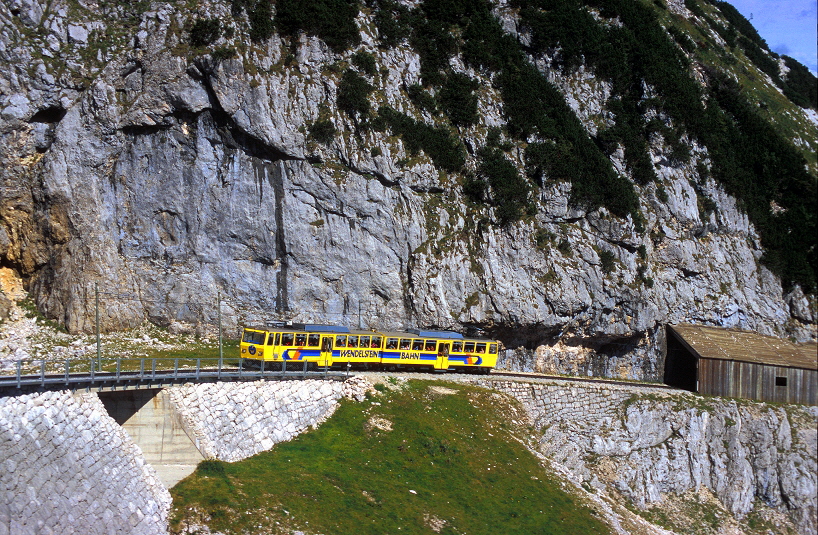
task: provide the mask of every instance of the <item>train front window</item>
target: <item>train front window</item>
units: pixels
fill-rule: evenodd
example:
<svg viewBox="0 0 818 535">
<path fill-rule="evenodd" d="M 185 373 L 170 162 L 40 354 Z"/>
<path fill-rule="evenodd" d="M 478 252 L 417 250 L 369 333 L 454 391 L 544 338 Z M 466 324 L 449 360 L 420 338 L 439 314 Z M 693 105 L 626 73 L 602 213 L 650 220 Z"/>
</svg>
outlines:
<svg viewBox="0 0 818 535">
<path fill-rule="evenodd" d="M 452 352 L 459 352 L 457 353 L 463 352 L 463 342 L 459 341 L 456 341 L 452 343 Z"/>
<path fill-rule="evenodd" d="M 371 340 L 370 348 L 380 348 L 382 343 L 382 337 L 378 336 L 373 336 Z"/>
<path fill-rule="evenodd" d="M 416 340 L 412 340 L 412 350 L 417 351 L 422 351 L 423 349 L 423 340 L 419 340 L 415 339 Z"/>
<path fill-rule="evenodd" d="M 265 337 L 266 333 L 254 331 L 245 330 L 244 340 L 242 340 L 246 343 L 255 344 L 264 344 Z"/>
<path fill-rule="evenodd" d="M 464 352 L 468 353 L 472 353 L 474 352 L 475 344 L 474 342 L 466 342 Z"/>
<path fill-rule="evenodd" d="M 306 345 L 306 341 L 307 337 L 306 334 L 297 334 L 296 337 L 296 345 L 298 346 L 302 346 Z"/>
<path fill-rule="evenodd" d="M 489 353 L 494 354 L 498 352 L 498 348 L 497 344 L 490 344 L 489 349 Z"/>
<path fill-rule="evenodd" d="M 267 341 L 267 345 L 274 345 L 276 342 L 277 337 L 279 336 L 278 333 L 270 333 Z"/>
<path fill-rule="evenodd" d="M 294 335 L 291 333 L 283 333 L 282 338 L 282 345 L 287 346 L 293 346 L 294 342 Z"/>
<path fill-rule="evenodd" d="M 357 348 L 358 346 L 358 336 L 348 336 L 348 347 L 353 348 Z"/>
<path fill-rule="evenodd" d="M 308 343 L 307 345 L 311 347 L 318 347 L 320 342 L 320 335 L 318 334 L 309 334 L 308 339 Z"/>
</svg>

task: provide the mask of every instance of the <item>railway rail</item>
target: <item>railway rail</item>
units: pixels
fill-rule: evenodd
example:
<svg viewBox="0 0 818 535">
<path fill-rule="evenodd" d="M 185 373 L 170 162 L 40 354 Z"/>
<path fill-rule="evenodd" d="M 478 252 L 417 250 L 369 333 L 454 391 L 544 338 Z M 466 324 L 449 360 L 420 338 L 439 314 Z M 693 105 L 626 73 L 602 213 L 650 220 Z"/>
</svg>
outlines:
<svg viewBox="0 0 818 535">
<path fill-rule="evenodd" d="M 39 361 L 37 365 L 24 365 L 24 361 L 16 361 L 13 373 L 0 374 L 0 396 L 9 395 L 26 391 L 58 388 L 107 390 L 156 388 L 173 384 L 198 382 L 271 380 L 323 378 L 344 379 L 352 373 L 358 374 L 393 375 L 397 373 L 406 377 L 466 379 L 498 380 L 509 379 L 553 380 L 577 383 L 604 384 L 672 390 L 676 388 L 660 383 L 647 383 L 598 378 L 569 377 L 554 375 L 494 370 L 488 375 L 476 375 L 460 373 L 438 373 L 430 374 L 414 370 L 369 372 L 349 369 L 311 368 L 307 362 L 283 363 L 261 363 L 260 367 L 248 367 L 242 359 L 189 358 L 118 358 L 106 359 L 102 367 L 96 360 Z"/>
<path fill-rule="evenodd" d="M 546 379 L 553 380 L 561 380 L 570 382 L 574 382 L 598 384 L 607 384 L 621 386 L 641 387 L 671 390 L 678 390 L 678 388 L 662 383 L 630 381 L 603 378 L 571 377 L 556 375 L 542 374 L 522 372 L 516 372 L 498 371 L 494 370 L 488 377 L 488 379 L 505 377 L 512 378 Z"/>
<path fill-rule="evenodd" d="M 112 390 L 135 388 L 152 388 L 190 382 L 239 381 L 286 379 L 327 378 L 342 378 L 348 376 L 349 371 L 337 371 L 326 369 L 309 369 L 307 362 L 274 366 L 247 367 L 242 360 L 191 358 L 120 358 L 106 360 L 103 367 L 95 360 L 67 360 L 61 363 L 50 361 L 39 361 L 37 373 L 31 373 L 32 366 L 24 366 L 22 361 L 17 361 L 13 374 L 0 374 L 0 396 L 22 391 L 59 388 Z M 61 368 L 59 372 L 54 371 L 57 367 Z"/>
</svg>

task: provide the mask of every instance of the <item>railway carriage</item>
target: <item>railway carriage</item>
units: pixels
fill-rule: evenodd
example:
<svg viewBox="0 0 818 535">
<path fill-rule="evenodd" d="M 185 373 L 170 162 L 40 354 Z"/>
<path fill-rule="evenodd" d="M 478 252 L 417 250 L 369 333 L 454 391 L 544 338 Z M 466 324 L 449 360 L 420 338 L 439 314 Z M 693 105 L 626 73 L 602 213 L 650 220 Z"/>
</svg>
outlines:
<svg viewBox="0 0 818 535">
<path fill-rule="evenodd" d="M 307 362 L 311 367 L 340 366 L 399 368 L 425 368 L 443 371 L 450 369 L 483 373 L 487 373 L 496 365 L 499 345 L 497 341 L 485 339 L 467 338 L 458 333 L 447 331 L 410 330 L 403 332 L 354 331 L 346 327 L 314 324 L 296 324 L 288 327 L 257 328 L 245 328 L 240 345 L 240 358 L 259 364 L 289 362 Z"/>
</svg>

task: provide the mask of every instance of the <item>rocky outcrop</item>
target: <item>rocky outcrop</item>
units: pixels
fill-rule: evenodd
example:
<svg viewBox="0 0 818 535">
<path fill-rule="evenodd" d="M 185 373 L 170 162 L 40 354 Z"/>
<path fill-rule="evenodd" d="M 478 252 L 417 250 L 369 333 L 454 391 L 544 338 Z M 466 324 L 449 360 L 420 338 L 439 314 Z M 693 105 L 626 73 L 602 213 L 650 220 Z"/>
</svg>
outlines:
<svg viewBox="0 0 818 535">
<path fill-rule="evenodd" d="M 780 407 L 759 403 L 695 396 L 678 391 L 665 393 L 655 389 L 611 385 L 505 382 L 481 380 L 478 384 L 508 393 L 521 401 L 541 435 L 540 448 L 543 453 L 564 467 L 578 480 L 598 490 L 621 495 L 640 509 L 679 501 L 684 494 L 707 488 L 725 509 L 740 519 L 762 504 L 786 513 L 802 534 L 815 534 L 818 505 L 818 475 L 815 470 L 818 459 L 818 409 L 795 406 Z"/>
<path fill-rule="evenodd" d="M 411 156 L 400 138 L 361 128 L 336 105 L 341 65 L 349 64 L 353 50 L 336 53 L 316 38 L 304 36 L 292 43 L 277 35 L 255 47 L 237 46 L 237 56 L 223 60 L 190 48 L 184 25 L 198 16 L 228 17 L 228 3 L 213 3 L 194 14 L 182 6 L 158 2 L 130 19 L 137 25 L 122 29 L 127 38 L 105 37 L 111 21 L 92 16 L 94 6 L 82 0 L 75 9 L 57 0 L 46 10 L 34 0 L 0 7 L 0 258 L 23 275 L 41 311 L 75 331 L 92 331 L 94 283 L 103 291 L 101 321 L 105 331 L 132 327 L 144 322 L 216 323 L 218 294 L 223 297 L 221 316 L 228 327 L 274 319 L 337 323 L 385 329 L 419 325 L 482 330 L 523 351 L 509 359 L 513 366 L 660 380 L 663 324 L 683 321 L 744 328 L 805 340 L 815 338 L 815 303 L 797 291 L 785 297 L 779 280 L 757 262 L 762 254 L 757 233 L 734 201 L 710 179 L 693 180 L 707 154 L 695 146 L 690 164 L 671 164 L 660 138 L 650 149 L 662 185 L 638 186 L 646 230 L 601 209 L 591 212 L 569 205 L 571 184 L 554 182 L 539 189 L 537 216 L 506 228 L 483 224 L 488 210 L 467 207 L 458 177 L 440 172 L 426 155 Z M 409 104 L 404 90 L 421 79 L 419 58 L 410 48 L 378 49 L 370 16 L 361 12 L 362 50 L 372 53 L 380 70 L 370 79 L 376 89 L 370 100 L 427 121 L 433 120 Z M 601 119 L 610 90 L 582 73 L 569 80 L 541 61 L 590 132 Z M 483 80 L 479 101 L 480 124 L 461 134 L 471 148 L 484 145 L 488 127 L 505 122 L 490 80 Z M 332 122 L 339 132 L 326 146 L 310 139 L 309 128 L 321 117 Z M 510 22 L 514 14 L 501 6 L 497 14 Z M 620 150 L 612 163 L 626 174 Z M 603 269 L 602 252 L 614 261 Z M 698 209 L 705 198 L 713 210 Z M 213 46 L 236 44 L 224 38 Z"/>
<path fill-rule="evenodd" d="M 80 534 L 107 534 L 112 532 L 151 535 L 166 532 L 171 497 L 129 436 L 107 413 L 96 394 L 72 394 L 66 391 L 38 394 L 0 398 L 0 535 L 11 535 L 27 533 Z"/>
</svg>

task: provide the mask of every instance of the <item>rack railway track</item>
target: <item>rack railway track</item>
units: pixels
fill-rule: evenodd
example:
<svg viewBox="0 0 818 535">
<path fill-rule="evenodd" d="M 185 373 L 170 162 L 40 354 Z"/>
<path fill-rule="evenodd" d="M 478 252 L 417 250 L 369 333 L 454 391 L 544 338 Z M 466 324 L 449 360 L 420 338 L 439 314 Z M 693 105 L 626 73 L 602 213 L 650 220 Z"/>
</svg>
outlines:
<svg viewBox="0 0 818 535">
<path fill-rule="evenodd" d="M 65 360 L 63 372 L 46 371 L 46 361 L 41 362 L 37 373 L 23 373 L 22 362 L 17 362 L 15 373 L 0 376 L 0 397 L 31 391 L 60 389 L 115 390 L 159 388 L 175 384 L 226 381 L 328 379 L 341 380 L 351 375 L 365 375 L 398 376 L 408 378 L 427 379 L 478 380 L 484 381 L 511 380 L 557 381 L 569 383 L 600 384 L 670 390 L 676 388 L 660 383 L 646 383 L 603 378 L 569 377 L 556 375 L 496 370 L 487 375 L 470 374 L 459 372 L 426 372 L 415 370 L 384 370 L 372 371 L 352 369 L 310 369 L 306 362 L 291 363 L 283 368 L 279 366 L 265 369 L 244 367 L 242 363 L 226 365 L 217 359 L 119 359 L 114 362 L 108 361 L 109 367 L 116 366 L 115 370 L 97 370 L 94 360 L 81 362 L 88 367 L 87 371 L 71 371 L 71 362 Z M 140 366 L 138 370 L 122 370 L 123 360 L 132 364 L 136 360 Z M 157 360 L 174 360 L 173 367 L 157 367 Z M 186 366 L 179 366 L 179 360 L 191 362 Z M 217 360 L 211 366 L 206 361 L 210 360 Z M 55 363 L 50 361 L 49 367 L 53 368 Z"/>
</svg>

